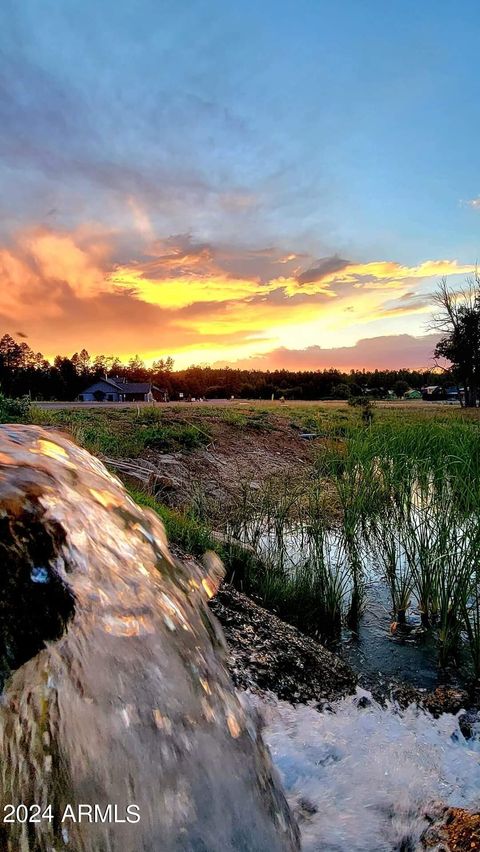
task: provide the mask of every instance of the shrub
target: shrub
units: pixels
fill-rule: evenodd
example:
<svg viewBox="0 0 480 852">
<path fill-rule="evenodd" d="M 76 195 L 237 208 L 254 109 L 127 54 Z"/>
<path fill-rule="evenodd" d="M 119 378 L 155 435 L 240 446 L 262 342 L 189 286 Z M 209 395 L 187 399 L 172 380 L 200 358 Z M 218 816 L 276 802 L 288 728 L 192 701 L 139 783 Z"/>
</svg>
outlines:
<svg viewBox="0 0 480 852">
<path fill-rule="evenodd" d="M 341 383 L 340 384 L 333 386 L 331 392 L 331 398 L 339 400 L 346 400 L 350 398 L 351 394 L 351 390 L 348 384 Z"/>
<path fill-rule="evenodd" d="M 3 423 L 28 422 L 30 418 L 30 401 L 28 397 L 24 397 L 19 399 L 14 399 L 6 397 L 0 392 L 0 422 Z"/>
</svg>

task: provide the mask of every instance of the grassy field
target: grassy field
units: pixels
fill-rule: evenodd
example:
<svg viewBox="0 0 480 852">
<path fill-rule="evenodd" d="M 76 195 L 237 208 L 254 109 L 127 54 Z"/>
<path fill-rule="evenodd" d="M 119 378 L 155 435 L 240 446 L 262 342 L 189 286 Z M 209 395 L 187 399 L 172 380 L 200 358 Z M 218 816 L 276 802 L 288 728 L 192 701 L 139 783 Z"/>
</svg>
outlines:
<svg viewBox="0 0 480 852">
<path fill-rule="evenodd" d="M 446 405 L 417 402 L 378 403 L 367 422 L 360 410 L 344 403 L 233 402 L 226 404 L 181 404 L 156 406 L 35 408 L 19 412 L 19 417 L 67 432 L 80 444 L 101 457 L 157 460 L 172 452 L 192 474 L 193 490 L 175 506 L 147 487 L 127 484 L 136 499 L 162 516 L 170 540 L 196 556 L 215 548 L 225 562 L 229 578 L 288 620 L 328 641 L 337 638 L 343 624 L 355 629 L 365 605 L 366 587 L 365 551 L 390 592 L 392 617 L 399 625 L 406 624 L 412 603 L 421 614 L 423 629 L 435 635 L 441 667 L 457 663 L 459 645 L 469 648 L 472 673 L 480 678 L 480 413 Z M 256 470 L 242 464 L 244 456 L 256 459 Z M 224 489 L 218 498 L 216 486 L 224 475 Z"/>
<path fill-rule="evenodd" d="M 33 422 L 66 430 L 82 445 L 94 453 L 124 457 L 136 457 L 147 447 L 156 445 L 160 449 L 190 449 L 209 441 L 224 424 L 242 429 L 269 430 L 280 421 L 298 430 L 313 431 L 322 436 L 346 436 L 360 427 L 358 412 L 344 402 L 301 402 L 287 403 L 255 401 L 251 402 L 231 401 L 225 403 L 137 405 L 122 406 L 117 404 L 93 406 L 68 404 L 63 407 L 58 403 L 32 407 L 30 415 Z M 466 410 L 456 406 L 427 403 L 421 401 L 401 402 L 377 402 L 374 417 L 376 424 L 392 425 L 406 423 L 415 428 L 427 424 L 474 424 L 480 422 L 480 410 Z"/>
</svg>

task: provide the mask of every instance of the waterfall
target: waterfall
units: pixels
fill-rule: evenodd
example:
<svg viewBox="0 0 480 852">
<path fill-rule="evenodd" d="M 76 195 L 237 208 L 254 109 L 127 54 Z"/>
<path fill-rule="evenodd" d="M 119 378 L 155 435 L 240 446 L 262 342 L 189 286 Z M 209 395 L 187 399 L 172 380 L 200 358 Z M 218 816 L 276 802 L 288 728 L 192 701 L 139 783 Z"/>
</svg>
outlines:
<svg viewBox="0 0 480 852">
<path fill-rule="evenodd" d="M 298 848 L 297 831 L 253 715 L 238 700 L 225 669 L 223 640 L 206 605 L 214 579 L 189 564 L 188 568 L 171 557 L 160 520 L 151 512 L 141 510 L 99 461 L 58 434 L 33 426 L 0 426 L 0 665 L 4 688 L 0 708 L 0 807 L 3 815 L 13 809 L 14 822 L 0 823 L 0 847 L 12 852 L 74 850 L 87 852 L 287 852 Z"/>
</svg>

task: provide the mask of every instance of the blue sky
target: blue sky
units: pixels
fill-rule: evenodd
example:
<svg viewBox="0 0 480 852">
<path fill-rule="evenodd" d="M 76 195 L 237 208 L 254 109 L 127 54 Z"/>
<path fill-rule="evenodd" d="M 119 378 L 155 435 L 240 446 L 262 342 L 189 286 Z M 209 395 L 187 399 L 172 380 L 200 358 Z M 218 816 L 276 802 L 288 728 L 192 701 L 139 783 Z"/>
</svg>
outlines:
<svg viewBox="0 0 480 852">
<path fill-rule="evenodd" d="M 466 0 L 365 2 L 188 0 L 184 2 L 4 0 L 0 13 L 0 244 L 10 297 L 0 308 L 0 322 L 12 332 L 13 303 L 37 305 L 36 310 L 17 310 L 18 320 L 35 345 L 51 353 L 50 342 L 73 350 L 85 344 L 100 352 L 103 335 L 92 319 L 98 307 L 106 345 L 153 357 L 163 348 L 174 352 L 179 364 L 192 360 L 268 358 L 269 351 L 354 345 L 360 340 L 395 334 L 425 335 L 428 322 L 427 296 L 438 277 L 407 272 L 428 261 L 449 260 L 463 270 L 477 261 L 480 208 L 472 204 L 479 195 L 479 79 L 476 57 L 480 17 L 479 4 Z M 338 256 L 357 267 L 357 281 L 319 278 L 316 292 L 270 286 L 279 276 L 296 281 L 319 260 Z M 199 319 L 207 297 L 197 300 L 199 287 L 207 288 L 209 279 L 223 282 L 223 299 L 214 297 L 210 323 Z M 340 306 L 347 287 L 352 306 L 364 304 L 349 324 L 331 309 L 336 296 Z M 386 308 L 413 291 L 415 311 L 384 316 Z M 396 263 L 402 270 L 378 281 L 371 263 Z M 264 299 L 264 331 L 249 318 L 256 298 Z M 268 293 L 239 288 L 229 282 L 240 279 L 268 283 Z M 174 279 L 185 295 L 179 306 L 167 293 L 165 279 Z M 128 301 L 137 325 L 124 333 Z M 191 258 L 172 268 L 168 256 L 173 245 L 177 257 Z M 444 269 L 454 283 L 463 279 L 454 266 Z M 78 286 L 79 274 L 86 268 L 93 282 Z M 280 271 L 279 259 L 292 253 L 297 258 Z M 366 286 L 370 298 L 355 302 Z M 53 258 L 61 252 L 63 260 L 56 269 Z M 48 311 L 38 312 L 48 293 Z M 78 323 L 68 322 L 74 305 Z M 231 329 L 240 332 L 229 345 Z"/>
</svg>

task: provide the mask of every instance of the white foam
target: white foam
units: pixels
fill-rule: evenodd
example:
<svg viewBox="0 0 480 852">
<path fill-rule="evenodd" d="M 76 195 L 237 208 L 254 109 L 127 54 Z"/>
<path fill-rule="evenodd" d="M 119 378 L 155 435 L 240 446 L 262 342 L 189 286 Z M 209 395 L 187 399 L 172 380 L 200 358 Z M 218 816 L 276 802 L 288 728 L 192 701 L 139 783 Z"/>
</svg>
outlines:
<svg viewBox="0 0 480 852">
<path fill-rule="evenodd" d="M 393 707 L 385 709 L 374 702 L 365 709 L 358 709 L 356 702 L 363 693 L 359 691 L 357 697 L 346 699 L 334 705 L 334 712 L 319 713 L 311 706 L 300 706 L 296 709 L 284 702 L 253 702 L 260 707 L 266 723 L 264 735 L 281 776 L 289 801 L 298 813 L 300 799 L 308 800 L 317 812 L 300 817 L 304 852 L 387 852 L 420 849 L 419 840 L 427 824 L 423 813 L 432 801 L 475 809 L 480 807 L 480 740 L 466 741 L 459 728 L 457 716 L 445 715 L 437 720 L 413 707 L 401 713 Z"/>
</svg>

